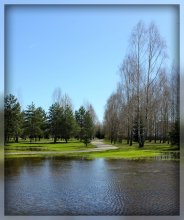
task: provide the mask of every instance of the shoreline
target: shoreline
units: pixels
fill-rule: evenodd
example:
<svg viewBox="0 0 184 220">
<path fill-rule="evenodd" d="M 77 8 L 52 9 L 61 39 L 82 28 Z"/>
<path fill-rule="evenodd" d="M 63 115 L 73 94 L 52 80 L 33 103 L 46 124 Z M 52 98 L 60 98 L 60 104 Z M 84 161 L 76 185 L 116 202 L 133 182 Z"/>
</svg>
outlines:
<svg viewBox="0 0 184 220">
<path fill-rule="evenodd" d="M 95 159 L 99 158 L 110 159 L 121 159 L 132 160 L 151 159 L 156 160 L 154 159 L 171 160 L 180 160 L 180 151 L 175 148 L 168 145 L 160 144 L 152 144 L 146 143 L 144 148 L 140 149 L 135 145 L 133 146 L 128 146 L 125 144 L 120 144 L 114 145 L 104 142 L 104 140 L 93 140 L 90 145 L 86 148 L 79 142 L 71 142 L 67 144 L 59 143 L 57 145 L 44 143 L 45 146 L 43 148 L 43 143 L 33 143 L 34 147 L 29 143 L 21 145 L 21 143 L 16 145 L 15 143 L 11 145 L 5 147 L 4 156 L 5 160 L 7 158 L 43 157 L 56 157 L 71 158 L 75 159 L 76 158 Z"/>
</svg>

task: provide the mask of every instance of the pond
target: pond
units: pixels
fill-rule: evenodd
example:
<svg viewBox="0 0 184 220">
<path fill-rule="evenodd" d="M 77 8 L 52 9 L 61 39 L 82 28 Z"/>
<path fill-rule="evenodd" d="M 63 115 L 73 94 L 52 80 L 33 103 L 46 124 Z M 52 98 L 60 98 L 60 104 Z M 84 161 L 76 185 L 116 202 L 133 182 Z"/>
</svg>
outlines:
<svg viewBox="0 0 184 220">
<path fill-rule="evenodd" d="M 59 157 L 48 157 L 46 158 L 28 158 L 6 159 L 5 164 L 5 215 L 131 215 L 179 215 L 179 161 L 147 160 L 107 160 L 103 159 L 87 160 L 77 160 L 63 159 Z"/>
</svg>

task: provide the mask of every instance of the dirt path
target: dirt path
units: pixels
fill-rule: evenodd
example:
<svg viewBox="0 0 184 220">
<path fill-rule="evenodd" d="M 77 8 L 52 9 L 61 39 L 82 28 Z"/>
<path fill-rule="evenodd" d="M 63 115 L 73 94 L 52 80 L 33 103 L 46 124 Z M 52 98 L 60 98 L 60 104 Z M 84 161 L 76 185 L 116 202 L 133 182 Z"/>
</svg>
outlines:
<svg viewBox="0 0 184 220">
<path fill-rule="evenodd" d="M 68 151 L 40 151 L 24 152 L 5 152 L 5 155 L 26 155 L 43 154 L 48 154 L 46 155 L 53 154 L 64 154 L 75 153 L 79 153 L 86 152 L 86 153 L 90 152 L 94 152 L 105 151 L 109 150 L 118 149 L 118 147 L 107 144 L 105 144 L 104 145 L 103 140 L 95 140 L 90 143 L 95 146 L 97 147 L 95 148 L 84 150 Z"/>
<path fill-rule="evenodd" d="M 105 150 L 118 149 L 118 147 L 108 144 L 104 144 L 103 141 L 104 140 L 97 139 L 93 141 L 90 143 L 94 145 L 100 150 Z"/>
</svg>

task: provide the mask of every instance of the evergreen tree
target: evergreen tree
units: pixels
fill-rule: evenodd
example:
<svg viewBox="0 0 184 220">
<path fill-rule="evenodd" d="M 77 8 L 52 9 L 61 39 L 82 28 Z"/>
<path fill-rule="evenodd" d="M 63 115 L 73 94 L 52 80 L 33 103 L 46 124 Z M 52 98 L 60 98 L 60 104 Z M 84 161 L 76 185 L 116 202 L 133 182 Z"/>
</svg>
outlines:
<svg viewBox="0 0 184 220">
<path fill-rule="evenodd" d="M 87 146 L 88 143 L 90 143 L 93 136 L 94 130 L 94 126 L 92 117 L 89 111 L 87 111 L 84 116 L 84 125 L 83 130 L 84 134 L 83 132 L 83 137 L 82 139 L 84 144 Z"/>
<path fill-rule="evenodd" d="M 61 132 L 62 125 L 62 121 L 63 109 L 58 103 L 54 103 L 49 109 L 48 121 L 49 121 L 50 132 L 51 134 L 54 139 L 54 143 L 56 143 L 57 139 L 57 138 L 61 137 L 62 130 Z"/>
<path fill-rule="evenodd" d="M 32 104 L 27 106 L 27 108 L 24 112 L 24 136 L 28 136 L 30 139 L 31 142 L 34 138 L 36 142 L 37 137 L 38 138 L 40 139 L 43 134 L 43 128 L 46 118 L 45 112 L 44 111 L 41 107 L 37 108 L 35 106 L 33 102 Z"/>
<path fill-rule="evenodd" d="M 41 139 L 44 135 L 44 134 L 46 127 L 46 114 L 43 108 L 41 107 L 37 107 L 39 108 L 36 108 L 35 112 L 35 116 L 37 120 L 37 127 L 39 128 L 37 134 L 37 135 L 40 141 L 40 137 Z"/>
<path fill-rule="evenodd" d="M 10 94 L 5 97 L 4 109 L 5 119 L 5 140 L 6 142 L 10 140 L 10 138 L 15 138 L 15 141 L 18 142 L 18 138 L 20 135 L 22 131 L 22 122 L 21 107 L 19 103 L 15 97 L 11 94 Z"/>
<path fill-rule="evenodd" d="M 82 106 L 81 106 L 78 111 L 75 112 L 75 115 L 76 121 L 79 127 L 79 135 L 80 141 L 81 141 L 87 146 L 88 142 L 89 144 L 94 134 L 94 125 L 92 115 L 91 116 L 90 111 L 86 111 L 86 109 Z"/>
<path fill-rule="evenodd" d="M 64 138 L 67 144 L 68 139 L 69 139 L 74 135 L 75 123 L 76 123 L 75 120 L 71 106 L 67 105 L 66 105 L 63 111 L 61 125 L 62 123 L 62 138 Z"/>
<path fill-rule="evenodd" d="M 78 133 L 77 137 L 81 140 L 79 141 L 82 141 L 84 134 L 84 117 L 86 113 L 86 111 L 84 107 L 82 105 L 77 112 L 76 110 L 75 113 L 75 118 L 78 125 L 79 130 Z"/>
</svg>

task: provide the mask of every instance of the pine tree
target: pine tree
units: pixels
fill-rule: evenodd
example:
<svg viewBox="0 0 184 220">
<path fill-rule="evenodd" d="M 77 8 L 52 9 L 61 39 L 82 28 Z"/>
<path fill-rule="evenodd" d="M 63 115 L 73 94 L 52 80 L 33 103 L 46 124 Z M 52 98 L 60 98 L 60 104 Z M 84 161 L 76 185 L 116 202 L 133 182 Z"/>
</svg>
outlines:
<svg viewBox="0 0 184 220">
<path fill-rule="evenodd" d="M 49 125 L 50 132 L 52 136 L 54 139 L 54 143 L 56 143 L 57 139 L 57 138 L 61 137 L 62 120 L 63 110 L 63 109 L 58 103 L 54 103 L 49 109 L 48 121 Z"/>
<path fill-rule="evenodd" d="M 7 143 L 10 139 L 11 138 L 15 138 L 15 141 L 18 142 L 18 139 L 22 131 L 22 119 L 21 108 L 19 103 L 17 100 L 17 98 L 11 94 L 10 94 L 5 97 L 4 109 L 5 119 L 5 140 Z"/>
<path fill-rule="evenodd" d="M 92 115 L 91 116 L 90 111 L 86 111 L 86 109 L 82 106 L 81 106 L 78 111 L 75 112 L 75 115 L 76 121 L 79 127 L 79 135 L 80 141 L 81 141 L 87 146 L 88 142 L 89 144 L 93 136 L 94 132 L 94 125 Z"/>
<path fill-rule="evenodd" d="M 75 113 L 75 118 L 78 125 L 78 133 L 77 137 L 81 140 L 79 141 L 82 141 L 84 134 L 84 117 L 86 113 L 86 111 L 84 107 L 82 105 L 77 112 L 76 110 Z"/>
<path fill-rule="evenodd" d="M 87 111 L 84 116 L 84 129 L 83 127 L 84 131 L 83 138 L 83 143 L 87 146 L 88 143 L 90 143 L 93 136 L 94 130 L 94 126 L 92 117 L 89 111 Z"/>
<path fill-rule="evenodd" d="M 69 105 L 66 105 L 64 111 L 63 109 L 62 120 L 62 138 L 64 138 L 67 144 L 68 139 L 70 139 L 74 134 L 75 124 L 75 120 L 72 109 Z"/>
<path fill-rule="evenodd" d="M 24 136 L 28 136 L 30 139 L 31 142 L 33 139 L 37 140 L 38 137 L 40 139 L 43 135 L 43 127 L 46 120 L 46 116 L 44 110 L 40 107 L 36 108 L 34 103 L 31 103 L 33 104 L 27 106 L 27 108 L 24 112 Z"/>
</svg>

